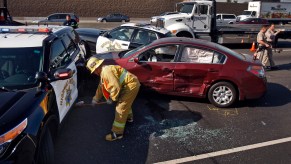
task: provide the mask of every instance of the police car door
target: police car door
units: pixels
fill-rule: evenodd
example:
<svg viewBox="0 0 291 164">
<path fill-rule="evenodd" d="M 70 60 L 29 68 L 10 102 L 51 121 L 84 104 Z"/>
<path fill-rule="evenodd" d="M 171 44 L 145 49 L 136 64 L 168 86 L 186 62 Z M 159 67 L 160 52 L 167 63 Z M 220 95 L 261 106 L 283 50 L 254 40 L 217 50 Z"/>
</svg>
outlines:
<svg viewBox="0 0 291 164">
<path fill-rule="evenodd" d="M 54 41 L 51 46 L 51 56 L 50 61 L 51 59 L 50 69 L 52 70 L 56 70 L 62 68 L 69 68 L 74 71 L 74 75 L 70 78 L 66 80 L 60 80 L 50 83 L 53 87 L 56 97 L 57 104 L 59 112 L 60 122 L 61 122 L 69 110 L 70 108 L 71 110 L 72 105 L 77 98 L 78 93 L 77 86 L 77 71 L 75 63 L 75 59 L 78 54 L 80 51 L 76 47 L 71 41 L 71 40 L 67 35 L 63 35 L 62 38 L 60 38 Z"/>
<path fill-rule="evenodd" d="M 127 50 L 129 49 L 130 43 L 134 30 L 133 28 L 124 27 L 120 27 L 106 33 L 103 35 L 98 37 L 96 45 L 96 53 L 102 53 L 118 51 Z"/>
<path fill-rule="evenodd" d="M 211 5 L 206 2 L 203 2 L 203 4 L 201 3 L 195 5 L 194 14 L 193 18 L 192 16 L 193 22 L 193 28 L 195 32 L 210 32 L 211 26 Z"/>
</svg>

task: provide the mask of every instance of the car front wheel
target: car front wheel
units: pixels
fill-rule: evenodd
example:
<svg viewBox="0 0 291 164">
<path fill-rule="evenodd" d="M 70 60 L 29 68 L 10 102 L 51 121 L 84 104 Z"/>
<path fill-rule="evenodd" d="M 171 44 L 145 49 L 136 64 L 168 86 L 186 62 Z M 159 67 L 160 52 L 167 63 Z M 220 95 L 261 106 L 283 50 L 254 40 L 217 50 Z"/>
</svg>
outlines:
<svg viewBox="0 0 291 164">
<path fill-rule="evenodd" d="M 237 92 L 235 88 L 231 83 L 225 82 L 219 82 L 211 86 L 211 87 L 208 93 L 208 98 L 209 100 L 214 106 L 222 108 L 229 107 L 235 103 L 237 96 Z"/>
<path fill-rule="evenodd" d="M 44 132 L 41 137 L 39 145 L 39 150 L 38 154 L 37 163 L 44 164 L 53 164 L 54 162 L 54 145 L 52 136 L 50 131 L 48 127 L 45 127 Z"/>
</svg>

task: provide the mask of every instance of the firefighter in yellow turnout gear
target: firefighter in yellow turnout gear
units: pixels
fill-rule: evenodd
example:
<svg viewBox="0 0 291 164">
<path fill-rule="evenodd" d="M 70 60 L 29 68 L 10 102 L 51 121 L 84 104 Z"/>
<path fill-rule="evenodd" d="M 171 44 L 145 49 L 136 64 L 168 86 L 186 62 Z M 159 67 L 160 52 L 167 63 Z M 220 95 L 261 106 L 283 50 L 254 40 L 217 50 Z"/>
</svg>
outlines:
<svg viewBox="0 0 291 164">
<path fill-rule="evenodd" d="M 117 139 L 122 139 L 124 130 L 126 122 L 133 122 L 132 108 L 132 104 L 137 95 L 139 90 L 140 84 L 136 76 L 132 74 L 125 69 L 121 67 L 116 65 L 112 65 L 102 66 L 103 60 L 98 59 L 92 56 L 87 63 L 86 67 L 93 73 L 100 76 L 100 82 L 97 90 L 95 95 L 92 100 L 92 104 L 97 103 L 104 97 L 108 103 L 113 101 L 117 102 L 115 115 L 115 119 L 113 123 L 111 133 L 107 134 L 105 139 L 109 141 L 113 141 Z"/>
</svg>

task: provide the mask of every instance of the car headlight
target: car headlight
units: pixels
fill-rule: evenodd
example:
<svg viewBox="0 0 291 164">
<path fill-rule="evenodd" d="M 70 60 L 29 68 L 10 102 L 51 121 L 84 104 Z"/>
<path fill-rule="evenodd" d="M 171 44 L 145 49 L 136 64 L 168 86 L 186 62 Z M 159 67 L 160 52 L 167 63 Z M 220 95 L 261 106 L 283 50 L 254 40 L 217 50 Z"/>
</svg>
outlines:
<svg viewBox="0 0 291 164">
<path fill-rule="evenodd" d="M 9 131 L 4 134 L 0 136 L 0 154 L 2 154 L 6 149 L 9 145 L 10 142 L 14 139 L 20 134 L 24 131 L 23 130 L 27 127 L 27 119 L 26 119 L 23 121 L 15 127 Z"/>
<path fill-rule="evenodd" d="M 103 19 L 101 18 L 96 19 L 100 21 Z"/>
</svg>

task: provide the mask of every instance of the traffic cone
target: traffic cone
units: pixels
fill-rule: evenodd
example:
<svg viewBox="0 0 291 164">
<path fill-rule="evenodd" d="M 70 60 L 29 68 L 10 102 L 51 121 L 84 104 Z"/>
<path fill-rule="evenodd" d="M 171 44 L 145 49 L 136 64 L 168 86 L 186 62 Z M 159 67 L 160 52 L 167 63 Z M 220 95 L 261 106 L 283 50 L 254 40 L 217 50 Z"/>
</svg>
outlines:
<svg viewBox="0 0 291 164">
<path fill-rule="evenodd" d="M 252 46 L 250 50 L 251 52 L 255 52 L 256 50 L 255 45 L 255 41 L 254 43 L 253 41 Z"/>
</svg>

